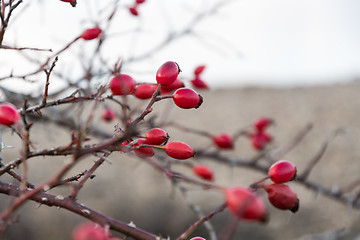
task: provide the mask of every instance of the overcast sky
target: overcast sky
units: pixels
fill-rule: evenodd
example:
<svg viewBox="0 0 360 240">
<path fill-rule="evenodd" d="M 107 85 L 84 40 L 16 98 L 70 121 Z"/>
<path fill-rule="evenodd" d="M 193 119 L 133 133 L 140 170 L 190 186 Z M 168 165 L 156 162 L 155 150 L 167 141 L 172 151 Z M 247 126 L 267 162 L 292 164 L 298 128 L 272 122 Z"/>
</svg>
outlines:
<svg viewBox="0 0 360 240">
<path fill-rule="evenodd" d="M 206 64 L 207 68 L 203 76 L 210 86 L 217 87 L 256 85 L 282 86 L 303 85 L 352 80 L 360 77 L 360 0 L 233 0 L 222 7 L 213 15 L 207 17 L 192 27 L 196 35 L 189 35 L 178 39 L 148 58 L 129 65 L 125 70 L 130 72 L 140 81 L 154 81 L 154 73 L 162 62 L 169 60 L 177 61 L 182 68 L 184 77 L 188 77 L 195 66 L 199 64 Z M 33 0 L 24 2 L 18 10 L 21 14 L 14 13 L 13 23 L 10 24 L 4 43 L 10 45 L 38 47 L 58 50 L 87 27 L 91 27 L 98 21 L 102 28 L 105 24 L 104 17 L 114 0 L 78 0 L 78 6 L 74 8 L 58 0 Z M 155 46 L 165 38 L 170 31 L 180 31 L 188 25 L 196 14 L 210 8 L 219 1 L 213 0 L 147 0 L 139 9 L 140 17 L 130 16 L 126 8 L 133 0 L 119 1 L 119 10 L 112 26 L 108 32 L 109 39 L 104 54 L 109 61 L 114 61 L 120 57 L 128 58 L 140 55 Z M 0 50 L 1 77 L 11 70 L 23 72 L 34 70 L 34 66 L 27 64 L 22 56 L 11 51 Z M 60 57 L 58 68 L 70 75 L 76 74 L 77 70 L 72 62 L 83 46 L 79 43 L 71 48 L 71 52 Z M 99 15 L 98 10 L 107 9 Z M 139 30 L 136 34 L 133 29 Z"/>
</svg>

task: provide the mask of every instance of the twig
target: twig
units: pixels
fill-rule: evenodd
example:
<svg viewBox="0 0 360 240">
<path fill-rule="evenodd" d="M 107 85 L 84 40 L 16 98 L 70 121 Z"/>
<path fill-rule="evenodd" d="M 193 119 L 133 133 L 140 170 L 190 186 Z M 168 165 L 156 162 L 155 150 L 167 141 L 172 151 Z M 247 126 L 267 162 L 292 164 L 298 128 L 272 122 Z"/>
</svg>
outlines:
<svg viewBox="0 0 360 240">
<path fill-rule="evenodd" d="M 319 161 L 325 152 L 330 142 L 337 136 L 341 133 L 345 132 L 344 131 L 343 129 L 337 129 L 328 137 L 322 145 L 318 152 L 311 160 L 301 175 L 300 175 L 296 178 L 303 180 L 307 179 L 309 175 L 314 167 Z"/>
<path fill-rule="evenodd" d="M 66 209 L 71 212 L 95 222 L 103 226 L 108 225 L 112 229 L 116 231 L 124 234 L 135 239 L 142 240 L 163 240 L 157 236 L 135 227 L 130 226 L 130 225 L 115 219 L 108 217 L 77 202 L 70 198 L 51 194 L 40 191 L 35 193 L 34 190 L 26 190 L 24 195 L 28 195 L 30 200 L 49 206 L 54 206 Z M 0 181 L 0 193 L 6 194 L 12 196 L 19 197 L 20 193 L 20 189 L 17 187 L 7 183 Z M 32 194 L 27 194 L 30 192 Z"/>
<path fill-rule="evenodd" d="M 223 211 L 226 207 L 227 206 L 225 203 L 223 204 L 212 211 L 206 215 L 202 218 L 197 221 L 193 224 L 179 237 L 175 240 L 181 240 L 185 239 L 199 226 L 204 222 L 209 220 L 216 214 Z"/>
</svg>

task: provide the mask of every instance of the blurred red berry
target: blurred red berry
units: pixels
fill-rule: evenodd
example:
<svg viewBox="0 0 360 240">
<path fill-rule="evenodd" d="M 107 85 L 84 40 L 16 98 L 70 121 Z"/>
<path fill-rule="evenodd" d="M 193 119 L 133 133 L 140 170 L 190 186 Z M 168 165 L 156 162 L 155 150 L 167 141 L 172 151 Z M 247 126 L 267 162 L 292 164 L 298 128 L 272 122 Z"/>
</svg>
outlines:
<svg viewBox="0 0 360 240">
<path fill-rule="evenodd" d="M 145 0 L 136 0 L 137 5 L 138 4 L 141 4 L 145 2 Z"/>
<path fill-rule="evenodd" d="M 192 168 L 194 174 L 205 180 L 212 181 L 213 181 L 213 172 L 207 166 L 201 165 L 197 165 Z"/>
<path fill-rule="evenodd" d="M 142 158 L 151 157 L 154 155 L 154 149 L 151 147 L 142 147 L 138 149 L 133 150 L 135 151 L 133 152 L 138 156 Z M 148 144 L 145 139 L 137 139 L 135 145 L 134 143 L 133 147 L 137 147 L 143 144 Z"/>
<path fill-rule="evenodd" d="M 299 201 L 297 197 L 297 195 L 288 185 L 284 184 L 266 184 L 264 187 L 267 193 L 270 203 L 275 207 L 279 209 L 285 210 L 289 210 L 293 212 L 297 212 L 299 208 Z"/>
<path fill-rule="evenodd" d="M 168 61 L 161 65 L 156 74 L 156 80 L 158 84 L 161 84 L 166 86 L 170 85 L 175 82 L 177 78 L 180 71 L 179 67 L 177 63 L 172 61 Z"/>
<path fill-rule="evenodd" d="M 76 1 L 74 0 L 59 0 L 65 2 L 71 2 L 69 3 Z"/>
<path fill-rule="evenodd" d="M 188 88 L 180 88 L 175 91 L 173 95 L 173 100 L 175 104 L 179 107 L 184 109 L 197 108 L 202 104 L 203 100 L 201 96 L 193 90 Z"/>
<path fill-rule="evenodd" d="M 117 74 L 110 79 L 109 87 L 113 94 L 114 95 L 127 95 L 132 93 L 135 89 L 136 83 L 134 79 L 130 76 L 125 74 Z"/>
<path fill-rule="evenodd" d="M 266 217 L 266 210 L 265 205 L 262 199 L 249 189 L 241 187 L 235 187 L 231 188 L 226 188 L 224 191 L 227 206 L 230 212 L 235 215 L 239 219 L 254 220 L 261 221 L 265 221 Z"/>
<path fill-rule="evenodd" d="M 80 35 L 80 39 L 81 38 L 85 40 L 91 40 L 97 38 L 101 33 L 102 32 L 100 28 L 96 27 L 88 29 L 87 29 Z"/>
<path fill-rule="evenodd" d="M 136 85 L 135 90 L 133 94 L 136 98 L 141 99 L 150 99 L 156 90 L 157 89 L 157 85 L 155 84 L 138 84 L 140 85 Z"/>
<path fill-rule="evenodd" d="M 97 225 L 93 223 L 85 223 L 77 226 L 73 231 L 71 236 L 71 240 L 107 240 L 108 238 L 104 229 L 98 225 Z"/>
<path fill-rule="evenodd" d="M 10 103 L 1 103 L 0 106 L 0 125 L 10 126 L 16 123 L 18 120 L 20 116 L 19 113 L 14 105 Z"/>
<path fill-rule="evenodd" d="M 195 155 L 195 151 L 188 145 L 182 142 L 168 142 L 163 148 L 168 156 L 169 156 L 176 159 L 182 160 L 190 158 L 194 156 Z"/>
<path fill-rule="evenodd" d="M 133 6 L 135 7 L 129 7 L 128 9 L 130 13 L 134 16 L 138 16 L 139 14 L 137 8 L 138 7 Z"/>
<path fill-rule="evenodd" d="M 221 134 L 219 134 L 212 137 L 212 139 L 214 143 L 218 148 L 223 149 L 232 149 L 233 147 L 233 141 L 232 137 L 227 134 L 223 133 Z"/>
<path fill-rule="evenodd" d="M 167 132 L 162 129 L 158 128 L 154 128 L 149 130 L 144 134 L 146 142 L 149 144 L 155 145 L 159 145 L 165 143 L 169 138 L 169 136 Z"/>
<path fill-rule="evenodd" d="M 171 84 L 166 86 L 165 85 L 161 85 L 160 91 L 162 95 L 167 94 L 168 94 L 175 90 L 180 89 L 178 88 L 183 88 L 185 86 L 183 82 L 181 80 L 177 79 Z"/>
<path fill-rule="evenodd" d="M 105 109 L 102 114 L 101 116 L 103 120 L 103 121 L 108 122 L 114 121 L 112 120 L 114 119 L 116 115 L 115 116 L 115 112 L 110 109 Z"/>
<path fill-rule="evenodd" d="M 197 66 L 194 70 L 194 75 L 197 76 L 201 74 L 204 70 L 206 66 L 204 65 L 201 65 Z"/>
<path fill-rule="evenodd" d="M 288 161 L 284 160 L 280 160 L 271 165 L 268 171 L 268 175 L 273 182 L 278 183 L 284 183 L 293 180 L 296 176 L 296 171 L 297 173 L 296 167 L 294 164 Z"/>
<path fill-rule="evenodd" d="M 255 129 L 260 132 L 262 131 L 272 123 L 272 120 L 268 118 L 264 117 L 257 119 L 253 124 Z"/>
<path fill-rule="evenodd" d="M 195 88 L 202 89 L 209 89 L 208 85 L 202 80 L 201 80 L 197 75 L 194 79 L 190 80 L 191 85 Z"/>
</svg>

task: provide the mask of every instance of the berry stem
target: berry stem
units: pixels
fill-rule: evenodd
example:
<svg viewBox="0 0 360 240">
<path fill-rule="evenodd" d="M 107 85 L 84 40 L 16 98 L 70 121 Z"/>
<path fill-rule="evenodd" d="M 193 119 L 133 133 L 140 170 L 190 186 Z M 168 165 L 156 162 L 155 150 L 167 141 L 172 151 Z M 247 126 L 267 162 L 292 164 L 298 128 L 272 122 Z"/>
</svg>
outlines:
<svg viewBox="0 0 360 240">
<path fill-rule="evenodd" d="M 156 89 L 151 98 L 148 104 L 142 113 L 135 119 L 130 123 L 129 127 L 133 127 L 145 118 L 145 116 L 151 112 L 151 108 L 156 101 L 156 99 L 160 92 L 161 85 L 158 85 L 157 89 Z"/>
<path fill-rule="evenodd" d="M 191 233 L 197 229 L 200 225 L 206 221 L 210 220 L 214 215 L 221 212 L 227 207 L 225 203 L 224 203 L 218 207 L 200 219 L 193 224 L 183 233 L 175 240 L 183 240 L 188 238 Z"/>
</svg>

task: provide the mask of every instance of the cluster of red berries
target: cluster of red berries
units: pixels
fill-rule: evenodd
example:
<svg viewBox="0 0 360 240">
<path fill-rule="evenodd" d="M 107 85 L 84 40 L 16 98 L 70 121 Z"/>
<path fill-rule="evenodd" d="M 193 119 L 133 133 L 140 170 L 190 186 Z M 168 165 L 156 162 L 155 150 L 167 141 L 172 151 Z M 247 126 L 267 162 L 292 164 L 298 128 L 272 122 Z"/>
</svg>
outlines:
<svg viewBox="0 0 360 240">
<path fill-rule="evenodd" d="M 267 197 L 270 203 L 275 207 L 282 210 L 289 210 L 295 213 L 299 207 L 299 201 L 295 192 L 287 185 L 283 183 L 293 180 L 296 176 L 296 166 L 290 162 L 282 160 L 275 163 L 268 169 L 268 177 L 275 183 L 271 184 L 265 184 L 261 186 L 267 193 Z M 254 189 L 242 187 L 234 187 L 230 188 L 225 188 L 223 191 L 226 201 L 227 206 L 230 212 L 240 219 L 260 221 L 265 221 L 267 218 L 267 213 L 265 204 L 260 196 L 255 193 Z"/>
<path fill-rule="evenodd" d="M 207 89 L 209 88 L 207 84 L 200 78 L 201 73 L 203 72 L 206 66 L 204 65 L 200 65 L 196 67 L 193 72 L 194 74 L 194 76 L 192 80 L 190 80 L 191 85 L 195 88 L 200 89 Z"/>
<path fill-rule="evenodd" d="M 122 149 L 124 152 L 133 151 L 138 156 L 143 158 L 150 157 L 154 156 L 154 148 L 163 149 L 167 155 L 175 159 L 182 160 L 190 158 L 194 156 L 195 152 L 190 146 L 185 143 L 177 141 L 172 142 L 168 142 L 169 136 L 167 132 L 162 129 L 158 128 L 154 128 L 147 131 L 142 137 L 132 141 L 126 141 L 122 143 Z"/>
<path fill-rule="evenodd" d="M 271 125 L 273 121 L 271 119 L 264 117 L 257 119 L 253 124 L 254 132 L 249 133 L 248 136 L 251 142 L 252 147 L 256 150 L 262 150 L 272 139 L 271 135 L 269 135 L 266 131 L 267 127 Z"/>
<path fill-rule="evenodd" d="M 139 15 L 138 8 L 139 5 L 144 3 L 146 1 L 144 0 L 135 0 L 133 5 L 132 6 L 128 8 L 129 12 L 134 16 L 138 16 Z"/>
<path fill-rule="evenodd" d="M 166 92 L 170 91 L 175 90 L 171 97 L 176 105 L 181 108 L 185 109 L 198 108 L 202 104 L 203 100 L 202 96 L 193 90 L 192 89 L 183 87 L 184 85 L 177 78 L 180 71 L 178 64 L 172 61 L 168 61 L 161 65 L 156 74 L 156 78 L 157 84 L 141 84 L 137 85 L 134 79 L 130 76 L 126 74 L 117 74 L 111 78 L 109 85 L 110 90 L 112 91 L 113 95 L 129 95 L 131 94 L 140 99 L 148 99 L 152 97 L 156 90 L 159 84 L 161 86 L 160 91 L 164 86 Z"/>
</svg>

